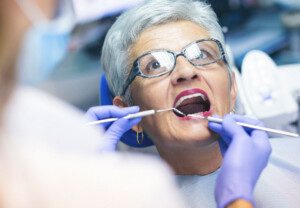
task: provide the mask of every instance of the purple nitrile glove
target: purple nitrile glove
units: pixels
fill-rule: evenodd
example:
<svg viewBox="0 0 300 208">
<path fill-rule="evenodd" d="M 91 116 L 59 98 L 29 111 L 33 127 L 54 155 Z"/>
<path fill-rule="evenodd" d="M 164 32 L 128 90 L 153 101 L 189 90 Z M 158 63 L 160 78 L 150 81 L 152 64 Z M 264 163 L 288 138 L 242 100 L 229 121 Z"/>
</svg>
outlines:
<svg viewBox="0 0 300 208">
<path fill-rule="evenodd" d="M 218 207 L 224 208 L 230 203 L 238 199 L 243 199 L 248 201 L 254 205 L 253 196 L 253 190 L 258 179 L 262 171 L 266 166 L 271 152 L 271 147 L 266 132 L 259 130 L 255 130 L 239 126 L 234 122 L 242 122 L 250 124 L 262 126 L 260 121 L 237 115 L 226 115 L 222 124 L 209 122 L 209 128 L 217 133 L 221 135 L 220 148 L 223 155 L 223 163 L 216 182 L 215 192 L 215 196 Z"/>
<path fill-rule="evenodd" d="M 109 118 L 120 118 L 120 119 L 114 122 L 99 124 L 101 126 L 106 130 L 104 135 L 105 141 L 105 145 L 100 149 L 103 151 L 115 151 L 117 143 L 120 139 L 123 134 L 130 129 L 135 125 L 141 121 L 141 118 L 127 119 L 121 117 L 123 117 L 129 114 L 131 114 L 139 112 L 139 107 L 137 106 L 130 107 L 124 108 L 120 108 L 116 106 L 110 105 L 106 105 L 108 106 L 99 106 L 93 107 L 88 110 L 85 116 L 92 120 L 99 120 Z"/>
</svg>

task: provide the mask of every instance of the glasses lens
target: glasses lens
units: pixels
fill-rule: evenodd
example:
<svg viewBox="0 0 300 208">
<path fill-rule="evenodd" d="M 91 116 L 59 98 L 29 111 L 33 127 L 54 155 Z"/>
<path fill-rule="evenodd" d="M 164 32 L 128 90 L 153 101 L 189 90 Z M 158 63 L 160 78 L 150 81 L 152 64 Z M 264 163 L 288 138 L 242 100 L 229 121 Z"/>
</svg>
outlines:
<svg viewBox="0 0 300 208">
<path fill-rule="evenodd" d="M 187 47 L 184 52 L 186 57 L 188 58 L 188 60 L 196 66 L 206 65 L 212 63 L 216 62 L 216 61 L 221 59 L 222 57 L 218 44 L 216 42 L 208 40 L 209 41 L 202 41 L 194 43 Z"/>
<path fill-rule="evenodd" d="M 139 61 L 139 68 L 144 75 L 149 76 L 154 76 L 162 74 L 172 70 L 173 67 L 175 62 L 174 56 L 172 53 L 165 51 L 155 51 L 141 57 Z"/>
</svg>

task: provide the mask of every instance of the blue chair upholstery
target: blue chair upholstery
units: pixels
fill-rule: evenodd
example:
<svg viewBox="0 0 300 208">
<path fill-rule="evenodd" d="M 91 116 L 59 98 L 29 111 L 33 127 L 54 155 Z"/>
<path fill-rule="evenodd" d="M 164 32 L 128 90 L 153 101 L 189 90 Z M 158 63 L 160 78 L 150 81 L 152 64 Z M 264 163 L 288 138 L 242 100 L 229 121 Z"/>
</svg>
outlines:
<svg viewBox="0 0 300 208">
<path fill-rule="evenodd" d="M 150 146 L 154 145 L 151 139 L 144 133 L 144 137 L 143 141 L 139 144 L 136 138 L 136 132 L 132 130 L 129 130 L 122 136 L 121 141 L 126 144 L 132 147 L 141 148 Z M 112 102 L 113 96 L 109 89 L 108 84 L 105 75 L 106 74 L 102 74 L 100 80 L 99 90 L 100 98 L 100 105 L 112 105 Z M 141 138 L 141 135 L 138 136 Z"/>
</svg>

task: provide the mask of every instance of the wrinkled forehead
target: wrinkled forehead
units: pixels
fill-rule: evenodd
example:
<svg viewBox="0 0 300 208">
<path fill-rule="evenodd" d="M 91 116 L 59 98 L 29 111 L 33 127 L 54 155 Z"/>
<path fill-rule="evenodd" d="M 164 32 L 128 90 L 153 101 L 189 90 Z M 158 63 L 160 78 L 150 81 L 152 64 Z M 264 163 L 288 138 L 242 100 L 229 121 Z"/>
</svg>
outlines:
<svg viewBox="0 0 300 208">
<path fill-rule="evenodd" d="M 180 51 L 190 43 L 200 39 L 206 39 L 210 37 L 209 33 L 206 29 L 195 23 L 190 21 L 183 21 L 170 22 L 150 27 L 140 33 L 140 34 L 136 40 L 131 46 L 129 55 L 129 59 L 132 63 L 137 57 L 147 52 L 160 49 L 164 49 L 174 51 Z"/>
</svg>

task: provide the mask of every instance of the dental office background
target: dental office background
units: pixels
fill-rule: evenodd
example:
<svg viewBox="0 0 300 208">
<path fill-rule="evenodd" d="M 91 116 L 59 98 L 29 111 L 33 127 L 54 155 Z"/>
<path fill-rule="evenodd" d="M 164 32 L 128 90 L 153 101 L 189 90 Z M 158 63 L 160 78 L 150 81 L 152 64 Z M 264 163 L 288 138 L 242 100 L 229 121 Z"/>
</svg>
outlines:
<svg viewBox="0 0 300 208">
<path fill-rule="evenodd" d="M 251 117 L 255 117 L 264 121 L 266 126 L 300 133 L 300 15 L 300 0 L 209 0 L 218 16 L 227 42 L 227 51 L 234 65 L 233 70 L 235 71 L 239 90 L 238 100 L 236 104 L 236 113 L 245 114 Z M 102 72 L 100 65 L 101 48 L 106 34 L 110 27 L 122 12 L 143 2 L 143 0 L 71 0 L 60 0 L 56 18 L 50 23 L 43 23 L 41 27 L 33 27 L 26 35 L 19 58 L 20 81 L 25 85 L 34 86 L 66 101 L 84 111 L 91 107 L 99 104 L 99 79 Z M 43 48 L 43 44 L 51 45 L 47 51 L 41 51 L 37 48 Z M 35 60 L 44 60 L 38 64 Z M 43 58 L 34 58 L 38 56 Z"/>
</svg>

